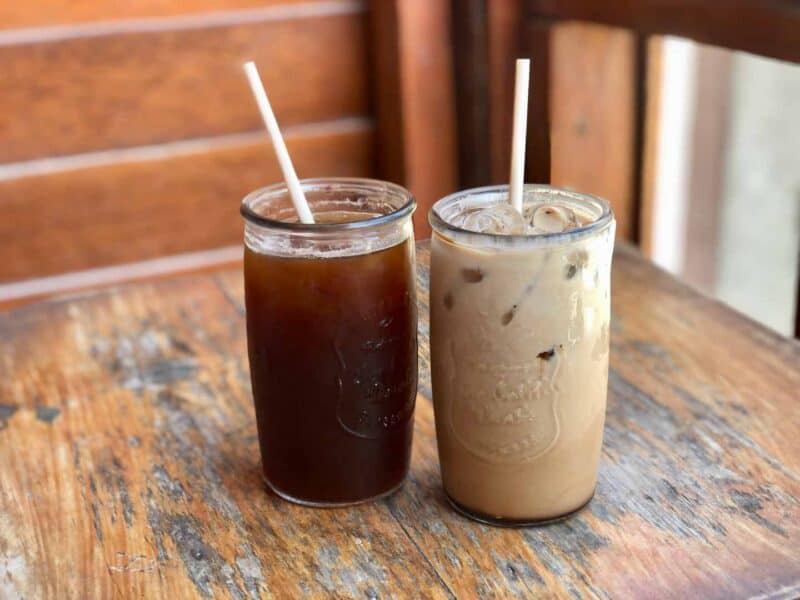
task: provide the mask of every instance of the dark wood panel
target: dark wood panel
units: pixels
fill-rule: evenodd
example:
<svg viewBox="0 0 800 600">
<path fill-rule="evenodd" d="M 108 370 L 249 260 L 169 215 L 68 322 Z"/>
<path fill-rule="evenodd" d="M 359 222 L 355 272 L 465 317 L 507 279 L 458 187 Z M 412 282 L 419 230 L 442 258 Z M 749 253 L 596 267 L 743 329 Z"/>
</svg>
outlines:
<svg viewBox="0 0 800 600">
<path fill-rule="evenodd" d="M 262 125 L 240 66 L 247 58 L 256 60 L 281 126 L 367 114 L 369 107 L 367 76 L 367 29 L 365 13 L 313 19 L 269 20 L 250 24 L 119 35 L 93 36 L 54 42 L 0 46 L 0 162 L 6 162 L 252 130 Z"/>
<path fill-rule="evenodd" d="M 0 29 L 40 27 L 147 17 L 166 17 L 212 11 L 260 8 L 267 6 L 309 3 L 308 0 L 227 0 L 223 3 L 218 0 L 139 0 L 131 1 L 109 0 L 37 0 L 33 2 L 0 2 Z M 347 5 L 353 2 L 325 2 L 330 5 L 339 4 Z"/>
<path fill-rule="evenodd" d="M 488 9 L 486 0 L 451 0 L 453 20 L 453 57 L 455 65 L 456 103 L 458 123 L 459 171 L 460 188 L 468 188 L 488 185 L 491 181 L 490 111 L 489 76 L 489 38 Z"/>
<path fill-rule="evenodd" d="M 240 199 L 249 191 L 282 179 L 270 145 L 257 133 L 248 141 L 221 146 L 210 143 L 209 149 L 158 160 L 149 160 L 52 173 L 0 182 L 0 282 L 140 260 L 237 243 L 242 239 L 242 225 L 238 212 Z M 373 129 L 366 127 L 290 137 L 286 143 L 301 177 L 324 176 L 368 176 L 373 173 L 372 153 Z"/>
<path fill-rule="evenodd" d="M 610 201 L 616 214 L 618 236 L 631 240 L 636 232 L 634 188 L 635 169 L 636 81 L 636 36 L 625 30 L 584 23 L 556 24 L 552 29 L 550 54 L 551 184 L 600 195 Z"/>
<path fill-rule="evenodd" d="M 400 18 L 396 1 L 378 0 L 370 0 L 370 35 L 373 109 L 376 119 L 376 133 L 377 141 L 376 166 L 378 170 L 378 176 L 391 182 L 402 183 L 406 178 L 406 165 L 404 153 L 406 142 L 403 124 L 402 81 L 400 38 Z"/>
<path fill-rule="evenodd" d="M 551 183 L 551 138 L 552 118 L 550 102 L 551 52 L 552 39 L 550 22 L 538 19 L 527 19 L 523 25 L 523 54 L 531 60 L 530 90 L 527 133 L 525 181 L 531 183 Z M 513 77 L 509 97 L 513 99 Z"/>
<path fill-rule="evenodd" d="M 515 58 L 522 56 L 523 45 L 521 36 L 523 29 L 522 0 L 507 0 L 503 2 L 492 2 L 487 4 L 488 14 L 489 114 L 491 180 L 492 184 L 504 184 L 509 182 L 513 111 L 513 92 L 515 76 Z M 541 91 L 534 87 L 532 91 L 533 96 Z M 541 58 L 536 56 L 533 63 Z"/>
<path fill-rule="evenodd" d="M 559 19 L 584 20 L 633 29 L 643 35 L 668 34 L 689 38 L 703 43 L 741 50 L 800 63 L 800 4 L 795 0 L 684 0 L 678 3 L 661 0 L 646 0 L 607 2 L 592 0 L 526 0 L 527 9 L 531 15 Z"/>
</svg>

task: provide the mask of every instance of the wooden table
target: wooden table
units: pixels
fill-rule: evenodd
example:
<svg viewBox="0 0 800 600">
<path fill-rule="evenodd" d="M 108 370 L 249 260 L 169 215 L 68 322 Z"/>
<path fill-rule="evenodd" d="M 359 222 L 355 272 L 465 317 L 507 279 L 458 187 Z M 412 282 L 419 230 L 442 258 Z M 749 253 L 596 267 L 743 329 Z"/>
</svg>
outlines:
<svg viewBox="0 0 800 600">
<path fill-rule="evenodd" d="M 609 405 L 599 486 L 590 507 L 566 522 L 541 528 L 500 530 L 464 520 L 446 505 L 440 485 L 430 396 L 427 307 L 428 245 L 419 245 L 421 379 L 411 475 L 401 491 L 387 500 L 350 509 L 317 510 L 293 506 L 265 492 L 259 476 L 259 456 L 246 359 L 242 282 L 239 270 L 183 276 L 30 305 L 0 315 L 0 597 L 48 598 L 325 596 L 383 598 L 404 595 L 443 598 L 558 596 L 563 597 L 799 597 L 800 581 L 800 347 L 682 285 L 623 246 L 616 252 L 613 281 L 613 325 Z"/>
</svg>

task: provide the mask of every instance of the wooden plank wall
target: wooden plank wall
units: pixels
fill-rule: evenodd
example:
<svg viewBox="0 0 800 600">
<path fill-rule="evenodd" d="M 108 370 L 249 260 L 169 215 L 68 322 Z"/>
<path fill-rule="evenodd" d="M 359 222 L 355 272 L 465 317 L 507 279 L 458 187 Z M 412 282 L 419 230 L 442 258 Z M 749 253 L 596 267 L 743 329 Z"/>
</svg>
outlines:
<svg viewBox="0 0 800 600">
<path fill-rule="evenodd" d="M 59 286 L 73 288 L 126 279 L 125 271 L 141 277 L 150 261 L 170 255 L 169 268 L 198 268 L 207 257 L 234 256 L 231 250 L 241 243 L 240 199 L 250 191 L 281 178 L 239 65 L 248 58 L 257 61 L 299 176 L 374 176 L 406 185 L 416 195 L 419 207 L 414 218 L 418 237 L 428 237 L 427 211 L 433 201 L 457 189 L 456 129 L 449 0 L 144 0 L 139 2 L 43 0 L 39 2 L 0 6 L 0 217 L 0 303 L 53 292 Z M 222 254 L 207 251 L 227 246 Z"/>
<path fill-rule="evenodd" d="M 238 201 L 246 192 L 281 178 L 239 65 L 249 58 L 257 61 L 300 175 L 375 176 L 373 112 L 370 99 L 368 5 L 361 1 L 294 2 L 285 0 L 229 0 L 223 4 L 206 0 L 152 0 L 137 2 L 47 0 L 41 3 L 17 3 L 0 8 L 0 141 L 0 283 L 208 249 L 242 242 Z"/>
</svg>

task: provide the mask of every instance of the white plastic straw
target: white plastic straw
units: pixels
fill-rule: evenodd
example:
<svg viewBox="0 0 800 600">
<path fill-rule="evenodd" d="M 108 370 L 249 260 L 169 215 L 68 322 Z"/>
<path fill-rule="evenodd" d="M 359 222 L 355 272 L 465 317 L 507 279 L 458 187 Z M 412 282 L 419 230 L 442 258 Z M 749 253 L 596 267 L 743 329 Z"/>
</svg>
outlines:
<svg viewBox="0 0 800 600">
<path fill-rule="evenodd" d="M 530 59 L 516 59 L 515 91 L 513 115 L 512 146 L 509 191 L 509 203 L 522 215 L 525 152 L 527 123 L 529 86 Z"/>
<path fill-rule="evenodd" d="M 243 68 L 246 74 L 253 94 L 270 137 L 294 206 L 299 218 L 302 223 L 314 223 L 314 219 L 299 182 L 277 122 L 255 64 L 250 61 L 243 64 Z"/>
</svg>

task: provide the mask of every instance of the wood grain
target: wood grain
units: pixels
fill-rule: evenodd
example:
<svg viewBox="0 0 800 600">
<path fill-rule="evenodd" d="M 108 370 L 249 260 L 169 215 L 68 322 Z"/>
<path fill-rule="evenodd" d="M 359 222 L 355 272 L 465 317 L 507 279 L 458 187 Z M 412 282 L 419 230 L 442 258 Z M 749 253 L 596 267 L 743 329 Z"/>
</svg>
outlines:
<svg viewBox="0 0 800 600">
<path fill-rule="evenodd" d="M 631 33 L 601 26 L 575 23 L 563 24 L 523 15 L 517 2 L 487 5 L 488 18 L 482 14 L 484 3 L 476 2 L 467 9 L 460 5 L 461 15 L 454 28 L 461 33 L 454 53 L 464 66 L 457 80 L 459 87 L 459 125 L 462 184 L 468 186 L 507 181 L 510 138 L 510 120 L 514 59 L 522 54 L 532 59 L 532 77 L 528 124 L 526 181 L 547 183 L 600 195 L 610 201 L 617 217 L 619 238 L 634 240 L 637 232 L 637 209 L 635 195 L 637 187 L 637 71 L 635 38 Z M 482 145 L 483 150 L 492 149 L 492 157 L 476 148 Z M 483 61 L 489 61 L 492 70 L 487 74 Z"/>
<path fill-rule="evenodd" d="M 240 243 L 242 236 L 242 223 L 238 212 L 240 199 L 250 191 L 282 179 L 279 168 L 263 132 L 250 135 L 208 140 L 204 146 L 193 145 L 189 151 L 173 152 L 170 146 L 157 148 L 151 157 L 59 172 L 44 171 L 39 175 L 0 181 L 0 281 L 36 277 Z M 287 129 L 287 146 L 302 177 L 325 176 L 370 176 L 373 172 L 373 133 L 370 121 L 342 122 L 316 127 L 304 127 L 296 134 Z"/>
<path fill-rule="evenodd" d="M 407 168 L 405 156 L 406 139 L 403 125 L 402 76 L 401 68 L 402 52 L 400 46 L 400 18 L 396 1 L 371 0 L 369 14 L 372 69 L 372 94 L 376 123 L 376 137 L 378 148 L 376 155 L 376 164 L 378 176 L 388 181 L 399 183 L 405 182 Z"/>
<path fill-rule="evenodd" d="M 586 511 L 568 521 L 546 527 L 512 532 L 479 526 L 451 514 L 441 492 L 433 430 L 415 438 L 415 451 L 426 455 L 425 468 L 413 469 L 409 493 L 396 496 L 401 518 L 413 524 L 412 535 L 457 596 L 530 597 L 545 594 L 555 597 L 697 598 L 765 597 L 792 597 L 800 593 L 800 567 L 793 556 L 800 528 L 800 445 L 794 433 L 800 425 L 794 406 L 800 379 L 800 343 L 782 338 L 711 299 L 701 296 L 643 259 L 624 243 L 615 252 L 612 288 L 611 374 L 603 456 L 597 493 Z M 421 355 L 421 393 L 429 396 L 428 355 Z M 417 254 L 423 264 L 430 256 L 422 249 Z"/>
<path fill-rule="evenodd" d="M 617 236 L 624 239 L 632 239 L 636 229 L 634 189 L 636 101 L 635 37 L 630 32 L 591 24 L 571 23 L 553 26 L 551 35 L 550 76 L 551 144 L 551 184 L 599 195 L 611 202 L 617 221 Z"/>
<path fill-rule="evenodd" d="M 221 3 L 217 0 L 138 0 L 134 2 L 121 2 L 113 0 L 39 0 L 31 3 L 0 3 L 0 29 L 42 27 L 103 21 L 114 21 L 124 19 L 179 16 L 212 11 L 220 11 Z M 272 5 L 303 4 L 317 5 L 322 9 L 325 5 L 346 4 L 346 2 L 309 2 L 309 0 L 225 0 L 224 9 L 229 11 L 238 9 L 259 8 Z"/>
<path fill-rule="evenodd" d="M 387 0 L 394 3 L 399 16 L 399 40 L 401 55 L 400 63 L 404 140 L 405 184 L 416 197 L 418 205 L 414 221 L 417 238 L 430 237 L 430 226 L 427 219 L 428 210 L 435 201 L 457 190 L 457 149 L 452 47 L 450 31 L 451 16 L 449 0 Z"/>
<path fill-rule="evenodd" d="M 455 70 L 456 102 L 458 125 L 459 169 L 459 183 L 461 189 L 484 186 L 491 183 L 490 107 L 489 42 L 489 15 L 491 11 L 486 0 L 453 0 L 451 4 L 453 37 L 453 58 Z"/>
<path fill-rule="evenodd" d="M 413 220 L 417 238 L 428 238 L 431 230 L 427 218 L 428 210 L 435 201 L 457 189 L 458 168 L 455 107 L 450 34 L 450 15 L 447 0 L 371 0 L 370 15 L 373 73 L 373 95 L 377 124 L 377 139 L 376 156 L 379 176 L 407 187 L 416 196 L 417 208 Z"/>
<path fill-rule="evenodd" d="M 524 21 L 521 0 L 508 0 L 504 2 L 487 4 L 488 18 L 489 112 L 489 119 L 491 174 L 491 184 L 506 184 L 509 178 L 513 112 L 513 93 L 515 74 L 515 58 L 522 55 L 522 35 Z M 542 92 L 534 86 L 531 93 L 535 95 Z M 541 123 L 530 123 L 529 127 L 539 127 Z M 542 57 L 534 57 L 534 64 Z"/>
<path fill-rule="evenodd" d="M 0 46 L 0 163 L 254 130 L 262 125 L 239 65 L 250 58 L 258 64 L 281 126 L 369 114 L 369 94 L 367 80 L 367 27 L 365 14 L 349 14 L 313 19 L 270 20 L 241 24 L 138 33 L 80 37 L 51 42 Z"/>
<path fill-rule="evenodd" d="M 164 280 L 32 305 L 0 316 L 0 466 L 0 592 L 36 598 L 138 596 L 179 598 L 276 596 L 392 597 L 412 593 L 424 597 L 585 597 L 668 598 L 795 597 L 800 591 L 800 568 L 795 557 L 800 533 L 800 415 L 795 409 L 800 378 L 800 347 L 681 284 L 622 244 L 615 255 L 610 395 L 598 492 L 586 511 L 562 523 L 535 529 L 494 529 L 465 520 L 447 507 L 441 492 L 430 401 L 427 307 L 428 245 L 418 246 L 420 318 L 420 387 L 411 475 L 402 490 L 387 500 L 343 510 L 314 510 L 286 504 L 263 490 L 246 363 L 241 273 L 230 271 Z"/>
<path fill-rule="evenodd" d="M 540 183 L 549 184 L 551 180 L 551 133 L 552 123 L 551 100 L 551 63 L 552 25 L 551 21 L 534 18 L 526 18 L 522 25 L 522 55 L 531 60 L 531 66 L 527 140 L 526 147 L 526 160 L 525 181 L 531 183 Z M 513 98 L 513 78 L 510 83 L 509 97 Z"/>
<path fill-rule="evenodd" d="M 292 506 L 264 492 L 247 370 L 240 290 L 230 291 L 225 278 L 208 277 L 146 284 L 125 301 L 115 293 L 89 296 L 78 303 L 93 314 L 90 322 L 79 324 L 68 304 L 58 302 L 15 312 L 20 326 L 9 331 L 3 319 L 3 335 L 13 338 L 3 352 L 3 363 L 37 370 L 67 357 L 38 356 L 25 331 L 43 330 L 67 343 L 62 351 L 83 357 L 77 372 L 68 366 L 33 395 L 29 380 L 2 387 L 2 404 L 15 410 L 4 422 L 1 445 L 0 495 L 3 590 L 30 598 L 89 598 L 301 597 L 309 594 L 360 597 L 390 596 L 391 590 L 422 589 L 433 598 L 447 598 L 443 585 L 393 518 L 386 503 L 369 504 L 354 511 L 318 511 Z M 42 454 L 15 451 L 33 439 Z"/>
<path fill-rule="evenodd" d="M 525 0 L 529 12 L 538 16 L 555 19 L 591 21 L 631 29 L 643 35 L 665 34 L 689 38 L 702 43 L 730 48 L 794 62 L 800 62 L 800 39 L 797 33 L 800 26 L 800 6 L 793 0 L 683 0 L 678 8 L 676 4 L 662 0 L 638 0 L 634 2 L 596 2 L 592 0 Z"/>
</svg>

